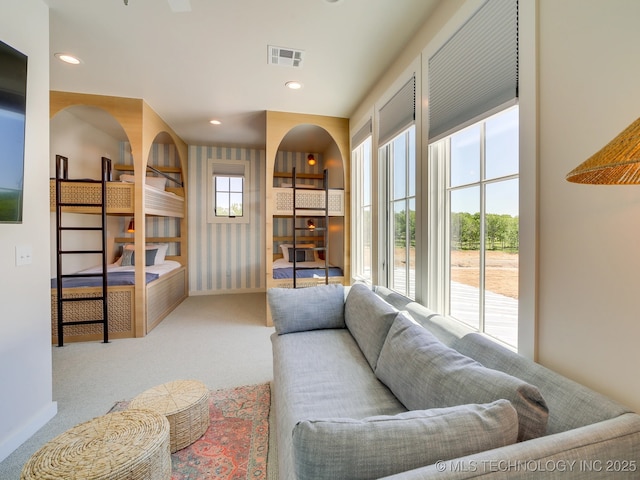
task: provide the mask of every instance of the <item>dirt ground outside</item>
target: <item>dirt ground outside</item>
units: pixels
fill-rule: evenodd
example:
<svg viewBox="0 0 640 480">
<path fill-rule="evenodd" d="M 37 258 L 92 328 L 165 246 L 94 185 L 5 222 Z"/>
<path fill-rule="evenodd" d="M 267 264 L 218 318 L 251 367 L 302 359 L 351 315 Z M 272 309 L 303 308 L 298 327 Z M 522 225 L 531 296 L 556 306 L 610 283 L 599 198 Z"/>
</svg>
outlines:
<svg viewBox="0 0 640 480">
<path fill-rule="evenodd" d="M 518 298 L 518 273 L 519 255 L 515 253 L 487 250 L 485 256 L 486 269 L 485 274 L 485 286 L 486 290 L 516 299 Z M 451 255 L 451 280 L 467 285 L 479 288 L 479 261 L 480 255 L 478 250 L 452 250 Z M 404 266 L 404 248 L 396 248 L 396 257 L 395 262 L 396 266 Z M 409 251 L 411 264 L 415 266 L 415 249 L 413 248 Z"/>
<path fill-rule="evenodd" d="M 518 298 L 518 254 L 499 251 L 486 251 L 485 256 L 486 269 L 485 274 L 485 289 L 489 291 L 507 296 L 516 299 Z M 451 280 L 470 286 L 479 287 L 479 251 L 453 250 L 451 254 Z"/>
</svg>

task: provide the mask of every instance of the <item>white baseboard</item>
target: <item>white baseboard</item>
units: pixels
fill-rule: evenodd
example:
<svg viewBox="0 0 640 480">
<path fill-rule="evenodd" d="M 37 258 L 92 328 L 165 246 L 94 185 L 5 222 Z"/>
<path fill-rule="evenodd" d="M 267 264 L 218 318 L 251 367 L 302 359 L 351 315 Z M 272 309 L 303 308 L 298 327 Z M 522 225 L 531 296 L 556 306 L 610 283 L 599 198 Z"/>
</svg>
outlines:
<svg viewBox="0 0 640 480">
<path fill-rule="evenodd" d="M 0 442 L 0 463 L 12 453 L 54 417 L 57 413 L 57 402 L 51 402 L 30 419 L 21 429 L 11 434 L 6 438 Z"/>
<path fill-rule="evenodd" d="M 232 294 L 258 293 L 265 293 L 267 288 L 256 288 L 254 289 L 240 289 L 218 290 L 220 289 L 212 290 L 208 290 L 190 291 L 189 296 L 217 295 Z"/>
</svg>

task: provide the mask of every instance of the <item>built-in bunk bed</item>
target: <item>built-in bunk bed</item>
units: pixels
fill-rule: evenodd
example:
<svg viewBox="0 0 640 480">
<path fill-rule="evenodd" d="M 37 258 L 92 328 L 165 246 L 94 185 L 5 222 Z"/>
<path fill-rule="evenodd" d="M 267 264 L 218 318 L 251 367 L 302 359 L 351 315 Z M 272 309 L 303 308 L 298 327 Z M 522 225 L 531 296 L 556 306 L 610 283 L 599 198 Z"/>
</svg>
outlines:
<svg viewBox="0 0 640 480">
<path fill-rule="evenodd" d="M 105 184 L 106 213 L 108 217 L 107 240 L 104 250 L 108 251 L 107 279 L 110 284 L 118 277 L 133 276 L 121 271 L 134 270 L 133 278 L 125 281 L 126 285 L 109 285 L 107 298 L 109 339 L 145 336 L 188 296 L 188 254 L 186 188 L 187 146 L 159 116 L 141 99 L 52 91 L 50 95 L 51 135 L 51 155 L 69 152 L 70 177 L 94 177 L 95 168 L 87 169 L 85 165 L 97 166 L 102 152 L 110 152 L 116 160 Z M 80 224 L 88 223 L 101 208 L 72 206 L 76 203 L 94 203 L 102 199 L 100 184 L 82 181 L 61 185 L 64 214 Z M 100 302 L 64 302 L 63 321 L 80 321 L 100 316 Z M 63 326 L 64 341 L 103 340 L 103 325 L 83 324 Z M 80 285 L 63 289 L 63 295 L 82 297 L 102 295 L 102 287 Z M 57 343 L 57 287 L 51 289 L 52 321 L 52 342 Z M 102 270 L 102 265 L 93 266 L 86 258 L 84 262 L 67 266 L 70 272 Z M 52 212 L 56 207 L 56 180 L 51 180 L 50 201 Z M 145 262 L 135 262 L 135 256 L 145 257 Z M 97 152 L 89 157 L 85 152 Z M 52 252 L 55 247 L 52 233 Z"/>
<path fill-rule="evenodd" d="M 318 173 L 306 173 L 296 174 L 295 166 L 291 173 L 277 172 L 273 175 L 278 179 L 286 179 L 278 186 L 273 188 L 274 208 L 274 226 L 287 235 L 274 235 L 273 274 L 272 287 L 287 288 L 299 288 L 331 283 L 344 284 L 344 273 L 341 266 L 329 262 L 331 245 L 329 231 L 331 217 L 344 217 L 344 189 L 329 189 L 327 182 L 328 172 Z"/>
<path fill-rule="evenodd" d="M 349 160 L 348 119 L 324 116 L 267 111 L 266 116 L 266 288 L 301 288 L 327 284 L 350 284 L 350 269 L 348 252 L 350 225 L 348 204 L 349 178 Z M 267 303 L 266 325 L 272 325 L 270 310 Z"/>
<path fill-rule="evenodd" d="M 187 296 L 186 268 L 172 256 L 167 254 L 171 243 L 179 242 L 179 238 L 147 237 L 145 247 L 145 285 L 146 317 L 144 323 L 145 334 L 150 331 Z M 183 218 L 185 213 L 183 184 L 157 168 L 149 166 L 144 185 L 140 186 L 133 184 L 134 176 L 127 173 L 117 174 L 107 173 L 108 178 L 119 177 L 106 183 L 106 214 L 129 217 L 134 215 L 136 190 L 142 188 L 146 199 L 145 216 Z M 135 258 L 133 237 L 114 237 L 114 248 L 109 249 L 117 253 L 112 262 L 107 264 L 108 301 L 109 338 L 126 338 L 135 336 L 136 297 L 135 292 Z M 62 211 L 66 213 L 87 214 L 99 214 L 102 208 L 85 205 L 100 203 L 102 198 L 101 183 L 76 181 L 72 183 L 60 182 L 60 196 L 56 199 L 56 179 L 50 179 L 50 204 L 54 210 L 57 202 L 64 204 Z M 98 265 L 75 272 L 76 276 L 62 280 L 64 298 L 98 297 L 102 295 L 101 278 L 93 275 L 103 272 L 102 265 Z M 91 318 L 101 318 L 100 303 L 82 301 L 64 303 L 64 322 L 79 322 Z M 102 325 L 94 324 L 64 326 L 64 341 L 84 341 L 105 338 Z M 58 287 L 56 279 L 52 279 L 51 299 L 52 311 L 52 341 L 62 344 L 58 334 Z M 130 170 L 128 165 L 116 165 L 117 170 Z M 131 221 L 126 228 L 133 230 Z"/>
</svg>

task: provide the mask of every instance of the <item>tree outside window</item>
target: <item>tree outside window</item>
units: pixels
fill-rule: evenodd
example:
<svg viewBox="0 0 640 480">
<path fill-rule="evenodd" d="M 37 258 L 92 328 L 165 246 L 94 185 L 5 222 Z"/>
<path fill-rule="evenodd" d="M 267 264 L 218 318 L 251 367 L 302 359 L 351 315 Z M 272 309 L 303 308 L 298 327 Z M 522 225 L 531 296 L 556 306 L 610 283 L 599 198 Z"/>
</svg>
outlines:
<svg viewBox="0 0 640 480">
<path fill-rule="evenodd" d="M 243 193 L 244 179 L 241 177 L 227 176 L 215 176 L 215 215 L 218 217 L 227 217 L 234 218 L 243 216 Z"/>
</svg>

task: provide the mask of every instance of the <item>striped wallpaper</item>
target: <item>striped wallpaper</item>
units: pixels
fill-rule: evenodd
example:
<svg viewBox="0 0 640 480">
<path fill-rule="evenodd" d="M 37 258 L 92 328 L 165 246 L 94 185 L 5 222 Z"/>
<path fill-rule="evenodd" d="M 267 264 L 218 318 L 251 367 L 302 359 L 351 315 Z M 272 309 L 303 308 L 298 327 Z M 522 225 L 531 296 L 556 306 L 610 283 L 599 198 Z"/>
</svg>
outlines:
<svg viewBox="0 0 640 480">
<path fill-rule="evenodd" d="M 265 209 L 263 204 L 265 175 L 265 151 L 253 149 L 203 146 L 189 146 L 188 198 L 189 216 L 188 220 L 189 236 L 189 275 L 191 295 L 220 293 L 260 291 L 265 290 L 264 243 L 265 219 Z M 208 167 L 210 160 L 241 161 L 249 161 L 251 184 L 247 186 L 249 196 L 247 200 L 250 211 L 250 224 L 215 224 L 207 222 L 208 182 Z"/>
<path fill-rule="evenodd" d="M 189 214 L 189 270 L 191 295 L 221 293 L 262 291 L 266 290 L 265 247 L 265 186 L 265 150 L 225 147 L 189 146 L 188 198 Z M 251 170 L 250 201 L 251 215 L 249 224 L 211 224 L 207 222 L 208 180 L 208 164 L 210 160 L 249 161 Z M 276 171 L 290 172 L 294 165 L 299 173 L 321 173 L 322 157 L 316 153 L 317 164 L 312 167 L 306 164 L 307 153 L 297 152 L 279 152 L 276 161 Z M 274 235 L 291 235 L 290 221 L 286 219 L 274 219 Z M 278 185 L 291 180 L 276 178 L 273 182 Z"/>
</svg>

